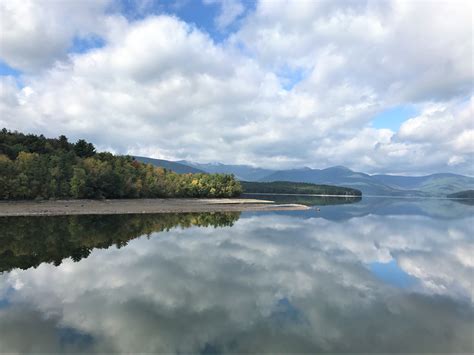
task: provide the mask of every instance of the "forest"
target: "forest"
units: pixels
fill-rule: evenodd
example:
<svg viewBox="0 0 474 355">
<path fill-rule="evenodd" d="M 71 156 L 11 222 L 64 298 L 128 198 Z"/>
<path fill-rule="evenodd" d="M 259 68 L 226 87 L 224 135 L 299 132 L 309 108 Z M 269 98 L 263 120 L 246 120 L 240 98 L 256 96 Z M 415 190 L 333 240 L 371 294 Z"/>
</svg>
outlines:
<svg viewBox="0 0 474 355">
<path fill-rule="evenodd" d="M 241 183 L 244 193 L 263 193 L 300 194 L 308 194 L 331 195 L 356 196 L 361 196 L 362 194 L 360 190 L 344 187 L 328 185 L 322 185 L 310 183 L 290 182 L 285 181 L 263 182 L 247 182 L 242 181 Z"/>
<path fill-rule="evenodd" d="M 133 157 L 116 155 L 106 152 L 97 152 L 93 144 L 81 139 L 74 143 L 69 142 L 67 137 L 63 135 L 57 138 L 47 138 L 42 135 L 26 134 L 10 131 L 5 128 L 0 131 L 0 200 L 49 199 L 73 198 L 78 199 L 150 198 L 169 197 L 234 197 L 241 194 L 241 184 L 230 174 L 178 174 L 172 171 L 136 161 Z"/>
</svg>

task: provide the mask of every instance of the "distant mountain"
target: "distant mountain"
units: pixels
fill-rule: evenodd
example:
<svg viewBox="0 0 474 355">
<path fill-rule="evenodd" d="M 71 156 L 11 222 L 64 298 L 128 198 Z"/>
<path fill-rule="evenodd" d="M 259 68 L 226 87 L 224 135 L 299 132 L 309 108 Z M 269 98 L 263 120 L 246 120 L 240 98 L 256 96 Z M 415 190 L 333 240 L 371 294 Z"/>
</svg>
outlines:
<svg viewBox="0 0 474 355">
<path fill-rule="evenodd" d="M 152 163 L 157 166 L 161 166 L 180 173 L 222 173 L 233 174 L 238 180 L 245 181 L 265 182 L 284 181 L 310 183 L 324 185 L 332 185 L 359 189 L 364 195 L 397 196 L 434 196 L 445 197 L 450 194 L 465 190 L 474 190 L 474 178 L 466 176 L 448 173 L 440 173 L 423 176 L 377 175 L 371 175 L 355 171 L 343 166 L 336 166 L 324 169 L 303 168 L 287 170 L 273 170 L 254 167 L 247 165 L 229 165 L 218 163 L 203 164 L 184 160 L 175 162 L 164 160 L 136 157 L 139 161 Z"/>
<path fill-rule="evenodd" d="M 177 162 L 179 163 L 199 169 L 209 173 L 222 173 L 233 174 L 238 180 L 251 181 L 257 181 L 275 172 L 275 170 L 264 169 L 262 168 L 258 168 L 246 165 L 229 165 L 218 163 L 202 164 L 183 160 Z"/>
<path fill-rule="evenodd" d="M 319 184 L 335 185 L 355 188 L 361 190 L 363 194 L 374 195 L 405 196 L 445 196 L 450 193 L 474 188 L 474 178 L 453 174 L 436 174 L 425 176 L 416 177 L 389 175 L 370 175 L 363 173 L 354 171 L 342 166 L 338 166 L 325 169 L 311 169 L 309 168 L 278 171 L 263 178 L 259 181 L 281 181 L 304 182 Z"/>
<path fill-rule="evenodd" d="M 407 176 L 385 175 L 373 175 L 372 177 L 378 181 L 397 189 L 407 189 L 418 190 L 428 194 L 433 194 L 441 196 L 445 196 L 452 193 L 467 189 L 474 188 L 474 178 L 461 175 L 446 173 L 440 173 L 424 176 L 411 177 Z"/>
<path fill-rule="evenodd" d="M 142 162 L 147 164 L 151 164 L 157 167 L 160 167 L 168 169 L 180 174 L 191 173 L 205 173 L 205 171 L 177 162 L 159 159 L 147 158 L 148 157 L 133 156 L 137 161 Z"/>
<path fill-rule="evenodd" d="M 304 182 L 319 184 L 334 185 L 349 187 L 361 190 L 363 194 L 382 195 L 402 195 L 405 193 L 401 193 L 397 190 L 385 184 L 375 181 L 370 175 L 363 173 L 355 172 L 345 167 L 339 166 L 324 169 L 313 169 L 309 168 L 286 170 L 278 171 L 263 178 L 261 181 L 281 181 Z"/>
</svg>

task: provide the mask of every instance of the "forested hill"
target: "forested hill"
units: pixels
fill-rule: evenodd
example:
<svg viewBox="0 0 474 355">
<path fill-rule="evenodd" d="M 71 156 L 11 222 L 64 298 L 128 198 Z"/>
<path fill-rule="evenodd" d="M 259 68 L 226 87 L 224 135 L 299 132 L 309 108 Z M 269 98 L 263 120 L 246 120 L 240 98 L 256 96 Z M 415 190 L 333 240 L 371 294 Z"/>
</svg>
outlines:
<svg viewBox="0 0 474 355">
<path fill-rule="evenodd" d="M 208 173 L 204 171 L 178 162 L 176 162 L 167 160 L 150 158 L 146 157 L 134 156 L 135 160 L 139 161 L 146 164 L 151 164 L 156 167 L 160 167 L 171 170 L 175 172 L 180 174 L 193 173 L 193 174 L 200 173 Z"/>
<path fill-rule="evenodd" d="M 65 135 L 53 139 L 38 135 L 11 132 L 4 128 L 0 132 L 0 199 L 37 199 L 60 198 L 125 198 L 170 197 L 232 197 L 240 194 L 241 186 L 231 174 L 178 174 L 169 170 L 142 163 L 129 156 L 118 156 L 105 152 L 97 153 L 93 144 L 81 139 L 74 143 L 69 142 Z"/>
<path fill-rule="evenodd" d="M 309 183 L 302 183 L 282 181 L 268 182 L 241 182 L 244 193 L 260 193 L 293 194 L 303 194 L 326 195 L 362 196 L 362 194 L 360 190 L 345 187 L 326 185 L 320 185 Z"/>
</svg>

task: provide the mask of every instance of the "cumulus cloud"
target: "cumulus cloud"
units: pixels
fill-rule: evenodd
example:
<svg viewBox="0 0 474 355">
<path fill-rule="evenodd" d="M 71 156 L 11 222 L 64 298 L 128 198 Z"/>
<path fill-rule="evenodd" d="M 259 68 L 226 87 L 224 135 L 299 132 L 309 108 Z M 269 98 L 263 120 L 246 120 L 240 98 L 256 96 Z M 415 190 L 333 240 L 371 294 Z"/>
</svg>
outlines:
<svg viewBox="0 0 474 355">
<path fill-rule="evenodd" d="M 5 0 L 0 2 L 0 58 L 13 68 L 24 70 L 32 72 L 51 66 L 55 61 L 65 59 L 68 49 L 72 46 L 74 38 L 87 37 L 101 32 L 101 23 L 104 19 L 104 13 L 111 0 L 58 1 L 34 0 L 17 1 L 13 0 Z"/>
<path fill-rule="evenodd" d="M 383 2 L 359 1 L 317 1 L 305 0 L 297 2 L 282 0 L 280 1 L 259 1 L 256 11 L 248 17 L 240 32 L 232 38 L 274 68 L 280 66 L 301 67 L 314 72 L 307 83 L 318 86 L 326 84 L 348 83 L 356 88 L 367 86 L 373 89 L 388 101 L 407 100 L 444 99 L 471 91 L 472 75 L 472 47 L 466 44 L 472 43 L 471 18 L 472 5 L 469 1 L 421 2 L 391 1 Z M 326 61 L 329 54 L 330 62 Z"/>
<path fill-rule="evenodd" d="M 433 104 L 427 105 L 420 115 L 412 118 L 403 123 L 394 139 L 396 140 L 425 146 L 423 152 L 431 151 L 445 161 L 448 165 L 455 166 L 459 165 L 464 167 L 470 174 L 473 174 L 474 164 L 474 119 L 473 114 L 474 100 L 471 96 L 470 100 L 445 104 Z"/>
<path fill-rule="evenodd" d="M 472 174 L 472 103 L 466 104 L 466 97 L 472 97 L 471 3 L 467 2 L 438 2 L 431 4 L 412 2 L 261 1 L 254 11 L 245 11 L 239 1 L 223 1 L 218 21 L 225 27 L 245 13 L 238 31 L 219 44 L 205 32 L 170 15 L 152 16 L 129 21 L 118 14 L 105 14 L 106 3 L 85 2 L 77 12 L 70 7 L 37 2 L 22 7 L 3 1 L 2 13 L 11 21 L 23 11 L 27 20 L 13 26 L 1 41 L 1 56 L 8 64 L 35 72 L 22 77 L 22 87 L 6 76 L 1 79 L 0 124 L 9 128 L 55 136 L 66 134 L 73 139 L 86 137 L 102 149 L 161 158 L 251 164 L 274 168 L 307 166 L 320 167 L 341 164 L 369 172 L 392 172 L 425 173 L 443 170 Z M 403 124 L 399 132 L 370 127 L 373 116 L 387 108 L 408 103 L 415 105 L 421 114 Z M 100 33 L 105 46 L 82 53 L 64 54 L 74 36 Z M 21 41 L 22 36 L 37 35 L 37 40 Z M 63 12 L 78 13 L 69 22 Z M 48 6 L 50 19 L 42 15 Z M 34 46 L 45 50 L 37 54 Z"/>
</svg>

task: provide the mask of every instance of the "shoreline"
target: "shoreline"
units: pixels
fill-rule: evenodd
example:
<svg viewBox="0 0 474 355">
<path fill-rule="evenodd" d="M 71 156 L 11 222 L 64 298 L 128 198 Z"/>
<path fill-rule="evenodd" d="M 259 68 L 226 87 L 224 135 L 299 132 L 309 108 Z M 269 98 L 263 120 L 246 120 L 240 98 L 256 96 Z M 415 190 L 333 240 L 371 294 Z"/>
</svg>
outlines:
<svg viewBox="0 0 474 355">
<path fill-rule="evenodd" d="M 444 200 L 468 200 L 472 201 L 474 198 L 464 197 L 457 197 L 435 196 L 409 196 L 385 195 L 365 195 L 367 194 L 359 195 L 347 195 L 313 194 L 289 193 L 251 193 L 243 192 L 242 196 L 250 195 L 250 196 L 254 195 L 263 196 L 267 195 L 270 196 L 301 196 L 324 197 L 328 197 L 351 198 L 375 198 L 398 199 L 421 199 Z"/>
<path fill-rule="evenodd" d="M 335 197 L 354 198 L 360 198 L 363 196 L 361 195 L 345 195 L 325 194 L 314 194 L 294 193 L 257 193 L 243 192 L 242 195 L 259 195 L 266 196 L 264 195 L 273 196 L 303 196 L 324 197 Z"/>
<path fill-rule="evenodd" d="M 203 212 L 221 212 L 270 211 L 287 211 L 306 210 L 310 207 L 298 204 L 276 204 L 272 201 L 241 198 L 204 199 L 192 198 L 159 198 L 157 199 L 127 199 L 93 200 L 69 200 L 21 201 L 0 201 L 0 217 L 15 216 L 49 216 L 72 215 L 82 215 L 129 214 L 177 213 Z"/>
</svg>

